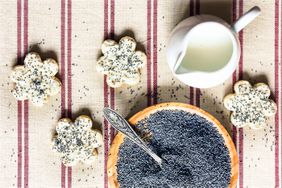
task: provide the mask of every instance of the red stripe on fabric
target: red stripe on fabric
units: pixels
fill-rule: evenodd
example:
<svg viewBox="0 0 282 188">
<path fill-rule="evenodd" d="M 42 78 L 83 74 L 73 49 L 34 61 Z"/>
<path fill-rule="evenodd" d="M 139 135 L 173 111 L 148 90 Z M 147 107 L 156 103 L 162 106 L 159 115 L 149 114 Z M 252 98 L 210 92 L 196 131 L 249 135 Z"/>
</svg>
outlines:
<svg viewBox="0 0 282 188">
<path fill-rule="evenodd" d="M 21 43 L 22 39 L 21 34 L 22 30 L 21 23 L 21 19 L 22 9 L 21 11 L 22 7 L 21 0 L 18 0 L 17 3 L 17 56 L 20 63 L 21 61 L 21 55 L 22 57 L 21 50 Z"/>
<path fill-rule="evenodd" d="M 110 35 L 112 39 L 114 39 L 115 27 L 115 0 L 111 0 L 111 4 L 110 8 L 111 8 L 110 14 L 111 12 L 110 28 Z M 110 88 L 110 107 L 113 109 L 115 109 L 115 90 L 114 88 Z M 115 134 L 115 129 L 111 127 L 110 129 L 111 139 L 110 137 L 110 141 L 111 143 L 114 138 Z"/>
<path fill-rule="evenodd" d="M 62 162 L 61 165 L 61 187 L 64 188 L 66 187 L 65 182 L 66 167 Z"/>
<path fill-rule="evenodd" d="M 236 126 L 232 125 L 232 138 L 235 146 L 237 149 L 237 130 Z M 237 78 L 236 74 L 236 70 L 233 74 L 232 79 L 232 84 L 234 87 L 234 83 L 235 85 L 237 79 L 235 78 Z"/>
<path fill-rule="evenodd" d="M 243 32 L 242 30 L 239 34 L 239 37 L 241 49 L 241 55 L 239 63 L 239 78 L 240 80 L 243 79 L 243 49 L 244 51 L 243 46 Z M 239 16 L 242 16 L 243 14 L 243 0 L 239 0 Z"/>
<path fill-rule="evenodd" d="M 108 15 L 108 8 L 109 4 L 108 6 L 108 0 L 104 0 L 104 39 L 107 39 L 108 37 L 108 18 L 109 20 Z"/>
<path fill-rule="evenodd" d="M 280 175 L 281 180 L 280 178 L 279 180 L 279 171 L 278 174 L 278 181 L 281 188 L 282 184 L 282 141 L 281 137 L 282 133 L 282 123 L 281 106 L 282 105 L 280 102 L 280 107 L 279 105 L 277 109 L 277 114 L 279 114 L 280 123 L 280 134 L 278 133 L 279 136 L 281 140 L 280 145 L 280 152 L 281 150 L 280 156 L 281 154 L 279 161 L 280 159 L 280 167 L 278 162 L 277 164 L 279 166 L 278 169 L 280 168 L 281 177 Z M 282 87 L 282 64 L 281 66 L 282 60 L 282 46 L 282 24 L 281 20 L 280 21 L 280 53 L 280 81 L 279 85 L 277 89 L 278 89 L 280 95 L 279 96 L 280 101 L 281 101 L 282 97 L 282 91 L 281 93 Z M 280 20 L 281 18 L 282 19 L 282 10 L 280 13 Z M 282 5 L 282 1 L 280 1 L 280 6 Z M 278 131 L 279 131 L 279 125 L 278 127 Z M 278 123 L 276 125 L 279 123 L 279 120 Z M 278 101 L 277 102 L 278 104 Z M 279 149 L 278 150 L 279 152 Z"/>
<path fill-rule="evenodd" d="M 200 0 L 196 0 L 196 15 L 200 14 Z"/>
<path fill-rule="evenodd" d="M 193 87 L 189 87 L 190 93 L 190 104 L 193 105 L 194 105 L 194 88 Z"/>
<path fill-rule="evenodd" d="M 194 16 L 195 14 L 195 4 L 194 0 L 190 0 L 190 5 L 189 3 L 190 8 L 189 6 L 190 10 L 190 16 Z M 193 105 L 194 105 L 194 88 L 193 87 L 189 87 L 190 97 L 190 104 Z"/>
<path fill-rule="evenodd" d="M 236 14 L 237 6 L 237 0 L 232 0 L 232 18 L 233 22 L 235 22 L 237 18 L 237 12 Z"/>
<path fill-rule="evenodd" d="M 72 116 L 72 60 L 71 62 L 72 54 L 72 0 L 68 0 L 67 5 L 67 46 L 67 79 L 68 81 L 67 86 L 68 84 L 67 92 L 68 96 L 67 103 L 68 117 L 71 118 Z M 72 184 L 72 168 L 70 167 L 67 168 L 68 174 L 68 179 L 67 177 L 68 183 L 68 188 L 71 188 Z"/>
<path fill-rule="evenodd" d="M 111 11 L 110 12 L 111 16 L 110 25 L 110 36 L 113 40 L 114 39 L 114 35 L 115 29 L 114 31 L 115 25 L 115 0 L 111 0 L 110 3 L 111 3 L 110 6 Z"/>
<path fill-rule="evenodd" d="M 18 101 L 17 104 L 17 118 L 18 128 L 17 133 L 18 141 L 17 139 L 18 144 L 18 148 L 17 167 L 17 187 L 20 188 L 22 187 L 22 101 Z M 20 60 L 22 55 L 21 52 L 21 43 L 22 39 L 21 34 L 22 29 L 21 26 L 21 13 L 22 15 L 21 6 L 22 8 L 21 0 L 18 0 L 17 3 L 17 57 L 19 62 Z"/>
<path fill-rule="evenodd" d="M 235 147 L 236 149 L 237 147 L 237 130 L 236 126 L 232 125 L 232 137 Z"/>
<path fill-rule="evenodd" d="M 157 92 L 158 87 L 157 89 L 158 82 L 157 81 L 158 68 L 157 64 L 158 58 L 157 59 L 158 53 L 158 48 L 157 31 L 158 26 L 157 19 L 158 13 L 157 8 L 158 10 L 158 5 L 157 0 L 154 0 L 153 3 L 153 104 L 157 104 L 158 90 Z"/>
<path fill-rule="evenodd" d="M 196 88 L 196 92 L 195 90 L 196 94 L 195 103 L 197 107 L 200 107 L 200 96 L 201 92 L 199 88 Z M 196 0 L 196 13 L 197 15 L 200 14 L 200 0 Z"/>
<path fill-rule="evenodd" d="M 107 168 L 108 151 L 109 148 L 108 147 L 109 140 L 108 135 L 108 124 L 107 120 L 104 119 L 104 187 L 106 188 L 108 187 L 108 183 Z M 108 107 L 109 106 L 108 103 L 108 88 L 106 80 L 106 75 L 104 78 L 104 107 Z"/>
<path fill-rule="evenodd" d="M 24 42 L 24 53 L 27 53 L 28 49 L 28 0 L 24 0 L 24 40 L 23 38 Z"/>
<path fill-rule="evenodd" d="M 147 106 L 153 105 L 152 104 L 152 100 L 151 79 L 151 0 L 147 0 Z"/>
<path fill-rule="evenodd" d="M 17 103 L 18 113 L 18 136 L 18 153 L 17 170 L 17 187 L 20 188 L 22 187 L 22 101 L 18 101 Z"/>
<path fill-rule="evenodd" d="M 68 175 L 68 188 L 71 188 L 72 186 L 72 167 L 67 167 Z"/>
<path fill-rule="evenodd" d="M 274 40 L 275 46 L 275 55 L 274 59 L 275 63 L 275 68 L 274 72 L 275 76 L 275 99 L 278 104 L 279 100 L 280 93 L 279 82 L 279 37 L 279 0 L 275 0 L 275 42 Z M 275 187 L 280 187 L 279 167 L 279 159 L 280 161 L 279 152 L 279 123 L 280 113 L 279 108 L 277 108 L 277 112 L 275 115 Z"/>
<path fill-rule="evenodd" d="M 244 182 L 244 170 L 243 166 L 244 154 L 244 135 L 242 127 L 240 130 L 239 128 L 239 188 L 243 188 Z M 239 34 L 239 38 L 241 47 L 241 55 L 239 65 L 239 80 L 243 79 L 243 56 L 244 52 L 243 45 L 243 34 L 242 30 Z M 243 0 L 239 0 L 239 16 L 242 16 L 243 14 Z"/>
<path fill-rule="evenodd" d="M 65 78 L 65 0 L 61 0 L 61 64 L 60 73 L 62 85 L 61 88 L 61 116 L 64 117 L 66 116 L 65 109 L 66 109 L 65 100 L 65 89 L 66 85 Z M 61 187 L 64 188 L 66 187 L 65 181 L 66 177 L 66 168 L 61 162 Z"/>
<path fill-rule="evenodd" d="M 24 187 L 27 188 L 29 184 L 29 107 L 28 100 L 25 100 L 24 103 Z M 27 53 L 28 51 L 28 0 L 24 0 L 24 34 L 23 44 L 24 48 L 24 53 Z"/>
<path fill-rule="evenodd" d="M 278 99 L 276 99 L 277 104 L 280 100 L 281 103 L 282 95 L 281 89 L 282 87 L 282 68 L 281 64 L 282 60 L 282 46 L 281 48 L 282 42 L 282 30 L 280 24 L 280 23 L 277 25 L 280 29 L 280 38 L 280 53 L 281 57 L 280 62 L 280 82 L 278 86 L 277 91 L 279 92 Z M 277 134 L 275 133 L 276 139 L 279 140 L 279 136 L 281 138 L 282 133 L 281 123 L 279 126 L 279 120 L 282 121 L 281 117 L 281 113 L 278 109 L 276 115 L 279 115 L 279 118 L 276 124 L 275 125 L 275 131 L 277 130 Z M 279 167 L 279 161 L 281 164 L 282 160 L 282 154 L 281 154 L 280 158 L 278 153 L 278 158 L 277 163 L 278 169 L 278 171 L 280 167 L 281 176 L 282 178 L 282 163 Z M 276 187 L 281 187 L 282 181 L 279 176 L 279 171 L 277 174 L 277 178 L 278 186 Z M 279 147 L 281 150 L 280 150 L 282 153 L 282 138 L 280 143 L 278 143 L 278 152 L 279 152 Z M 281 16 L 280 19 L 282 18 L 282 11 L 277 15 L 279 15 Z M 279 1 L 276 6 L 279 7 Z M 280 136 L 279 134 L 279 127 L 280 129 Z M 278 61 L 277 63 L 279 64 Z M 281 1 L 280 2 L 281 4 Z"/>
<path fill-rule="evenodd" d="M 104 119 L 104 187 L 107 188 L 108 188 L 108 180 L 107 169 L 108 151 L 109 148 L 108 147 L 109 140 L 108 135 L 108 123 L 106 119 Z M 109 4 L 108 0 L 104 0 L 104 37 L 105 39 L 108 38 L 108 10 Z M 106 80 L 106 76 L 104 76 L 104 107 L 108 107 L 108 86 Z"/>
<path fill-rule="evenodd" d="M 114 88 L 110 88 L 110 107 L 111 109 L 115 109 L 115 89 Z M 114 138 L 115 134 L 115 129 L 111 127 L 110 129 L 111 139 L 110 137 L 110 141 L 111 143 Z"/>
<path fill-rule="evenodd" d="M 200 107 L 200 102 L 201 90 L 197 88 L 196 89 L 196 98 L 195 103 L 197 107 Z"/>
<path fill-rule="evenodd" d="M 237 0 L 233 0 L 232 3 L 232 21 L 235 22 L 237 18 L 237 11 L 236 13 L 237 7 Z M 237 149 L 237 129 L 233 124 L 232 126 L 232 138 L 235 146 Z M 235 70 L 232 76 L 232 84 L 234 87 L 234 83 L 235 85 L 237 79 L 237 75 L 236 70 Z"/>
<path fill-rule="evenodd" d="M 232 125 L 232 138 L 235 146 L 237 149 L 237 130 L 236 126 Z M 232 76 L 232 88 L 236 82 L 237 78 L 236 73 L 237 75 L 236 71 L 236 69 Z M 233 0 L 235 1 L 237 0 Z"/>
<path fill-rule="evenodd" d="M 111 99 L 110 104 L 111 109 L 115 109 L 115 89 L 114 88 L 110 88 L 110 95 Z M 112 143 L 113 140 L 115 135 L 115 129 L 111 127 L 110 129 L 111 131 L 111 139 L 110 137 Z"/>
<path fill-rule="evenodd" d="M 240 130 L 239 128 L 239 178 L 240 176 L 239 181 L 239 188 L 243 188 L 244 183 L 243 179 L 244 181 L 244 169 L 243 165 L 244 159 L 244 148 L 243 143 L 244 143 L 243 139 L 244 141 L 244 135 L 242 127 Z"/>
<path fill-rule="evenodd" d="M 108 133 L 108 124 L 107 120 L 104 119 L 104 187 L 107 188 L 108 188 L 108 182 L 107 167 L 108 151 L 108 140 L 109 142 Z M 106 107 L 106 104 L 105 105 Z"/>
<path fill-rule="evenodd" d="M 194 0 L 190 0 L 189 9 L 190 7 L 190 16 L 191 16 L 195 15 L 194 10 Z"/>
</svg>

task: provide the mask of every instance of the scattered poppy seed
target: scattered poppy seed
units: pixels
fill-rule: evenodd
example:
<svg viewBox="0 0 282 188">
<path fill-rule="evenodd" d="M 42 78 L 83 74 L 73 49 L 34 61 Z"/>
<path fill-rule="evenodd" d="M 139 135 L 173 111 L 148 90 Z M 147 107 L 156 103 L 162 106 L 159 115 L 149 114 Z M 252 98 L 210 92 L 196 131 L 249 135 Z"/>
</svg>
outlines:
<svg viewBox="0 0 282 188">
<path fill-rule="evenodd" d="M 117 163 L 118 181 L 121 187 L 168 187 L 209 188 L 220 188 L 228 187 L 230 182 L 231 170 L 229 152 L 225 145 L 222 137 L 215 126 L 210 122 L 198 115 L 179 110 L 162 110 L 150 115 L 147 119 L 141 121 L 134 127 L 136 131 L 147 142 L 148 146 L 160 156 L 165 161 L 161 170 L 155 161 L 127 138 L 120 147 L 119 154 L 119 158 Z M 148 133 L 152 135 L 148 140 Z"/>
</svg>

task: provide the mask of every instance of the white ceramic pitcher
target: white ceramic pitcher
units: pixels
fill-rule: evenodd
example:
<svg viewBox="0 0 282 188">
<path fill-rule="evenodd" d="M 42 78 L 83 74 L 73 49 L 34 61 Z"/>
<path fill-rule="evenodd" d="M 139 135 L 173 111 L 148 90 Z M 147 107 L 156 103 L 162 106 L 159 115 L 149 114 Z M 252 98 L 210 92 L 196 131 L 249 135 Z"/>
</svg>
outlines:
<svg viewBox="0 0 282 188">
<path fill-rule="evenodd" d="M 259 7 L 254 7 L 241 17 L 231 26 L 219 17 L 208 15 L 199 15 L 190 17 L 180 22 L 172 32 L 169 39 L 167 53 L 167 62 L 174 75 L 182 82 L 190 86 L 200 88 L 207 88 L 215 86 L 223 82 L 230 77 L 235 70 L 239 62 L 241 49 L 240 48 L 240 44 L 237 33 L 245 27 L 259 15 L 260 11 Z"/>
</svg>

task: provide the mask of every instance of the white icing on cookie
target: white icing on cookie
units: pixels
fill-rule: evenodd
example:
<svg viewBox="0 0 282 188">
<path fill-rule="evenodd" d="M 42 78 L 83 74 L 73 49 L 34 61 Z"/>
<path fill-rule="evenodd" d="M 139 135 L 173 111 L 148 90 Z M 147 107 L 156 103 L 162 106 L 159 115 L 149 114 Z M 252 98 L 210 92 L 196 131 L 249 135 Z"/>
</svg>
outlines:
<svg viewBox="0 0 282 188">
<path fill-rule="evenodd" d="M 266 118 L 275 114 L 277 110 L 277 107 L 274 101 L 269 98 L 271 92 L 269 88 L 266 84 L 262 83 L 255 84 L 253 88 L 250 83 L 247 81 L 242 80 L 237 82 L 234 86 L 235 94 L 231 94 L 227 95 L 224 99 L 224 105 L 228 110 L 232 111 L 230 119 L 233 124 L 238 127 L 243 127 L 247 125 L 254 129 L 259 129 L 264 127 L 266 123 Z"/>
<path fill-rule="evenodd" d="M 56 131 L 58 134 L 54 139 L 52 143 L 52 150 L 60 154 L 63 164 L 67 166 L 72 166 L 76 164 L 80 161 L 80 162 L 89 164 L 96 160 L 97 156 L 97 148 L 101 146 L 103 141 L 102 135 L 100 131 L 91 129 L 92 125 L 92 121 L 88 116 L 82 115 L 77 118 L 74 122 L 67 118 L 60 119 L 56 127 Z"/>
<path fill-rule="evenodd" d="M 147 61 L 147 58 L 144 52 L 139 51 L 135 51 L 136 43 L 134 39 L 127 36 L 120 39 L 119 43 L 117 43 L 113 40 L 105 40 L 102 45 L 101 49 L 104 56 L 100 57 L 97 63 L 97 71 L 107 75 L 107 83 L 109 86 L 114 88 L 122 86 L 124 84 L 133 85 L 137 84 L 140 80 L 140 70 L 144 65 Z"/>
<path fill-rule="evenodd" d="M 32 53 L 27 54 L 24 60 L 24 65 L 20 66 L 15 66 L 11 74 L 11 78 L 14 83 L 15 81 L 15 86 L 12 93 L 17 100 L 24 100 L 28 99 L 36 106 L 41 106 L 47 102 L 47 98 L 52 95 L 56 95 L 60 91 L 61 83 L 59 79 L 55 77 L 58 71 L 58 65 L 56 61 L 52 59 L 47 59 L 43 62 L 38 54 L 34 52 L 30 52 Z"/>
</svg>

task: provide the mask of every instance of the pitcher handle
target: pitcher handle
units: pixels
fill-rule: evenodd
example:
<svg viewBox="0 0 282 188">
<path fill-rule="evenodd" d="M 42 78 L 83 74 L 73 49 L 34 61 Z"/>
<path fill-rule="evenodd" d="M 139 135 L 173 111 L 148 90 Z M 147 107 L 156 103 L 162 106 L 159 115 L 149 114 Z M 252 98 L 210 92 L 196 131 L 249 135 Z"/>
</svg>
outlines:
<svg viewBox="0 0 282 188">
<path fill-rule="evenodd" d="M 240 31 L 256 18 L 260 13 L 261 11 L 259 7 L 257 6 L 255 6 L 252 8 L 242 16 L 236 21 L 235 22 L 232 27 L 235 32 L 238 33 Z"/>
</svg>

